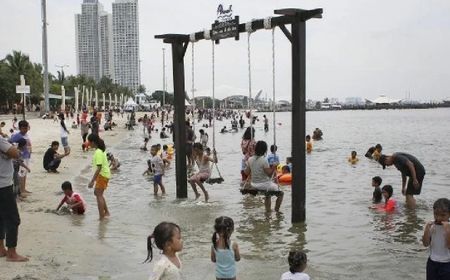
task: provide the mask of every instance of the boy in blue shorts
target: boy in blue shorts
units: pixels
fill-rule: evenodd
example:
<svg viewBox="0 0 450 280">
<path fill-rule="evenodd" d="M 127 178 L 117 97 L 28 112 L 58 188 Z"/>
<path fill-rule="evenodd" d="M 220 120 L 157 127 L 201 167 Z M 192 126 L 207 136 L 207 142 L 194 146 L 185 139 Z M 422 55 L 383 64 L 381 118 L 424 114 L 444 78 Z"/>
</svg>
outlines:
<svg viewBox="0 0 450 280">
<path fill-rule="evenodd" d="M 152 157 L 151 157 L 150 161 L 151 163 L 151 167 L 154 173 L 153 181 L 154 183 L 154 195 L 157 195 L 158 191 L 158 185 L 161 189 L 161 191 L 164 196 L 165 194 L 165 188 L 162 182 L 162 177 L 164 174 L 164 164 L 163 160 L 161 156 L 157 155 L 158 151 L 159 150 L 157 145 L 152 145 L 151 148 L 150 153 Z"/>
</svg>

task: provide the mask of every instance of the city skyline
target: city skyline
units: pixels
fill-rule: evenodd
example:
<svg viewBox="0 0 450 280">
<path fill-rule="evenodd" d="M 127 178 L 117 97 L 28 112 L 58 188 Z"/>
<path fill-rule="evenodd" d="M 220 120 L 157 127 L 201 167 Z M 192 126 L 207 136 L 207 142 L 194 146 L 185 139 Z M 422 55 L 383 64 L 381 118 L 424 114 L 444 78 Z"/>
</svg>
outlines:
<svg viewBox="0 0 450 280">
<path fill-rule="evenodd" d="M 418 0 L 390 2 L 386 0 L 374 2 L 366 0 L 356 2 L 348 0 L 332 3 L 328 1 L 288 1 L 278 2 L 263 0 L 257 4 L 242 2 L 222 2 L 226 6 L 233 4 L 233 12 L 241 17 L 241 22 L 273 15 L 273 9 L 292 7 L 308 9 L 324 8 L 323 19 L 310 20 L 307 24 L 307 69 L 306 98 L 317 100 L 336 97 L 343 101 L 346 97 L 358 96 L 366 98 L 375 98 L 382 94 L 395 98 L 409 97 L 419 100 L 439 100 L 450 96 L 450 82 L 446 68 L 450 61 L 450 40 L 447 35 L 450 30 L 450 20 L 444 12 L 450 10 L 450 3 L 440 0 L 428 5 Z M 172 91 L 171 57 L 170 46 L 154 39 L 154 35 L 168 33 L 189 33 L 209 28 L 216 17 L 216 11 L 219 1 L 171 1 L 160 2 L 148 1 L 139 1 L 139 15 L 142 82 L 149 92 L 162 88 L 162 47 L 166 48 L 166 71 L 168 91 Z M 0 58 L 14 50 L 19 50 L 30 55 L 32 61 L 41 62 L 41 18 L 39 1 L 26 0 L 19 6 L 16 1 L 5 0 L 2 6 L 10 12 L 0 19 L 2 26 L 14 21 L 13 28 L 0 30 Z M 49 51 L 49 71 L 56 73 L 56 64 L 69 64 L 65 74 L 76 74 L 75 37 L 73 15 L 80 12 L 80 1 L 65 1 L 47 0 Z M 216 86 L 226 85 L 240 90 L 229 94 L 246 93 L 248 87 L 246 34 L 241 34 L 241 41 L 225 40 L 216 46 Z M 261 89 L 271 95 L 271 39 L 269 30 L 252 34 L 252 86 L 256 91 Z M 276 49 L 277 99 L 290 100 L 290 48 L 283 34 L 277 29 L 275 36 Z M 195 45 L 196 89 L 208 95 L 211 91 L 211 43 L 202 42 Z M 190 45 L 185 58 L 186 88 L 190 95 L 191 84 Z M 113 0 L 103 0 L 103 4 L 107 13 L 111 11 Z M 15 22 L 15 18 L 27 18 L 27 21 Z"/>
</svg>

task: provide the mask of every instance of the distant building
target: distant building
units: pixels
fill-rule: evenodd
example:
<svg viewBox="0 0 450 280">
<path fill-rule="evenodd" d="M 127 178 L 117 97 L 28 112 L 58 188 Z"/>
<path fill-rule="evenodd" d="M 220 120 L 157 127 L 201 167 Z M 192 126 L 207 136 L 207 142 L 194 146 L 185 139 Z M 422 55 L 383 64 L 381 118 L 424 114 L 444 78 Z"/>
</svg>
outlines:
<svg viewBox="0 0 450 280">
<path fill-rule="evenodd" d="M 100 70 L 101 76 L 105 76 L 113 80 L 114 80 L 114 60 L 113 53 L 112 30 L 112 15 L 105 12 L 101 12 L 99 17 L 100 39 L 100 66 L 101 66 Z"/>
<path fill-rule="evenodd" d="M 345 105 L 352 105 L 357 106 L 364 105 L 366 102 L 360 97 L 349 97 L 345 98 Z"/>
<path fill-rule="evenodd" d="M 101 57 L 100 53 L 101 45 L 101 38 L 100 33 L 99 18 L 103 11 L 102 5 L 96 0 L 84 0 L 81 6 L 81 14 L 75 14 L 76 44 L 77 66 L 77 70 L 78 74 L 85 75 L 98 81 L 102 75 L 101 70 Z"/>
<path fill-rule="evenodd" d="M 77 73 L 93 78 L 95 81 L 99 81 L 103 76 L 110 78 L 116 83 L 129 88 L 133 93 L 137 93 L 140 82 L 139 47 L 138 0 L 116 0 L 112 5 L 112 15 L 104 11 L 101 3 L 97 0 L 83 0 L 81 7 L 81 14 L 75 14 L 76 44 L 77 68 Z"/>
<path fill-rule="evenodd" d="M 140 85 L 139 37 L 138 6 L 138 0 L 116 0 L 112 5 L 112 28 L 113 40 L 114 62 L 114 81 L 119 84 L 127 87 L 131 89 L 133 93 L 137 93 L 138 88 Z"/>
</svg>

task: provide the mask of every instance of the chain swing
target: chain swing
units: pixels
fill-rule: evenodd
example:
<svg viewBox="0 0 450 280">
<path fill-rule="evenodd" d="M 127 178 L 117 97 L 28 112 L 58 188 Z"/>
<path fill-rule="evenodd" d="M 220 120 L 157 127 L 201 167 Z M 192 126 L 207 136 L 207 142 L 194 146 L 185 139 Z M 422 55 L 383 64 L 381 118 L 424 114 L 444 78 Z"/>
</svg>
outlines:
<svg viewBox="0 0 450 280">
<path fill-rule="evenodd" d="M 192 126 L 195 133 L 195 111 L 196 107 L 195 96 L 195 67 L 194 61 L 195 62 L 194 56 L 195 58 L 195 41 L 196 43 L 195 37 L 195 33 L 191 33 L 193 34 L 190 34 L 190 41 L 192 46 L 191 61 L 191 82 L 192 102 L 193 102 L 192 109 Z"/>
<path fill-rule="evenodd" d="M 216 152 L 215 133 L 216 135 L 215 128 L 215 122 L 216 118 L 215 107 L 215 44 L 214 40 L 211 41 L 212 45 L 212 121 L 213 119 L 212 127 L 213 131 L 212 136 L 212 140 L 213 152 Z M 218 174 L 218 177 L 214 177 L 210 176 L 205 182 L 212 185 L 216 183 L 220 184 L 225 181 L 224 180 L 222 176 L 217 163 L 213 162 L 211 169 L 216 169 Z M 212 170 L 211 170 L 211 176 L 212 174 Z"/>
</svg>

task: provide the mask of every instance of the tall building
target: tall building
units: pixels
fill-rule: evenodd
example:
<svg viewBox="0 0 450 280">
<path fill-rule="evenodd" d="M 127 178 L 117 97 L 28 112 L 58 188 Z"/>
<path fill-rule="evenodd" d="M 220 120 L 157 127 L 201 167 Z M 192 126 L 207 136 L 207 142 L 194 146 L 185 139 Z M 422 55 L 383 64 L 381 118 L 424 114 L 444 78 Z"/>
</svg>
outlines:
<svg viewBox="0 0 450 280">
<path fill-rule="evenodd" d="M 139 49 L 139 35 L 138 12 L 138 0 L 116 0 L 112 5 L 112 27 L 113 41 L 114 63 L 114 81 L 120 85 L 128 87 L 136 94 L 140 83 L 140 72 Z"/>
<path fill-rule="evenodd" d="M 77 72 L 86 76 L 94 78 L 95 80 L 99 80 L 100 76 L 99 53 L 99 32 L 98 23 L 99 13 L 102 9 L 101 4 L 96 0 L 84 0 L 81 14 L 75 14 L 76 38 L 77 66 Z"/>
<path fill-rule="evenodd" d="M 100 55 L 100 70 L 101 76 L 105 76 L 114 80 L 114 63 L 112 37 L 112 18 L 111 14 L 106 13 L 102 12 L 99 18 L 100 40 L 100 49 L 99 47 Z"/>
<path fill-rule="evenodd" d="M 111 78 L 114 82 L 130 88 L 135 94 L 140 84 L 139 39 L 138 10 L 138 0 L 116 0 L 111 7 L 113 11 L 112 15 L 104 11 L 101 3 L 97 0 L 83 0 L 81 14 L 75 14 L 76 38 L 77 70 L 78 74 L 82 74 L 94 78 L 97 82 L 104 76 Z"/>
</svg>

